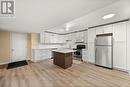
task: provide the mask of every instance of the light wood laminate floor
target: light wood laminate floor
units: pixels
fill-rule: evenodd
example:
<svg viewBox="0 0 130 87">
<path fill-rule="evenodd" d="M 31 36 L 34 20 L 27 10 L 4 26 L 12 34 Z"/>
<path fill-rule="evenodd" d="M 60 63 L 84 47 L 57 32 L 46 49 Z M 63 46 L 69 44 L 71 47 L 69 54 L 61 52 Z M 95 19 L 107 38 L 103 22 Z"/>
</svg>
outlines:
<svg viewBox="0 0 130 87">
<path fill-rule="evenodd" d="M 11 69 L 7 70 L 6 67 L 1 67 L 0 70 L 0 87 L 130 87 L 130 76 L 126 73 L 114 70 L 111 70 L 95 66 L 95 65 L 85 63 L 77 64 L 72 64 L 74 65 L 70 68 L 65 70 L 57 66 L 53 65 L 52 61 L 51 60 L 47 60 L 45 61 L 44 61 L 36 63 L 29 63 L 29 65 L 13 69 Z"/>
</svg>

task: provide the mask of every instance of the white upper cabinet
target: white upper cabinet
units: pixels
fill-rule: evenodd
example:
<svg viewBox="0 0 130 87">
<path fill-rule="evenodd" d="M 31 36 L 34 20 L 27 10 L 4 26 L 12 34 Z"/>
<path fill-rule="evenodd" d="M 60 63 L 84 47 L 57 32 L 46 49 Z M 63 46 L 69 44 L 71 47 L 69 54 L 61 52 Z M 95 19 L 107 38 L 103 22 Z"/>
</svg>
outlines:
<svg viewBox="0 0 130 87">
<path fill-rule="evenodd" d="M 44 34 L 44 32 L 41 32 L 40 35 L 40 43 L 44 43 L 45 42 L 44 37 L 45 39 Z"/>
<path fill-rule="evenodd" d="M 72 41 L 72 34 L 66 34 L 66 37 L 68 41 Z"/>
<path fill-rule="evenodd" d="M 76 35 L 76 42 L 84 42 L 84 33 L 82 32 L 77 32 Z"/>
<path fill-rule="evenodd" d="M 103 32 L 106 33 L 113 33 L 113 25 L 108 25 L 103 27 Z"/>
<path fill-rule="evenodd" d="M 88 29 L 88 42 L 93 42 L 94 44 L 96 36 L 95 29 L 95 28 L 91 29 Z"/>
<path fill-rule="evenodd" d="M 118 41 L 118 42 L 122 41 L 126 41 L 126 32 L 127 26 L 126 22 L 121 22 L 123 23 L 118 23 L 113 25 L 114 31 L 113 30 L 114 34 L 113 32 L 114 41 Z"/>
<path fill-rule="evenodd" d="M 71 36 L 72 43 L 75 43 L 76 41 L 76 33 L 72 33 Z"/>
<path fill-rule="evenodd" d="M 96 35 L 101 34 L 105 33 L 104 32 L 104 27 L 103 26 L 101 27 L 97 27 L 96 30 Z"/>
<path fill-rule="evenodd" d="M 51 40 L 50 43 L 59 43 L 58 39 L 58 35 L 56 34 L 50 34 L 50 38 L 49 39 Z"/>
<path fill-rule="evenodd" d="M 96 35 L 99 34 L 109 33 L 113 33 L 113 25 L 108 25 L 104 26 L 98 27 L 96 29 Z"/>
<path fill-rule="evenodd" d="M 65 35 L 57 35 L 57 42 L 60 43 L 66 43 L 66 39 Z"/>
<path fill-rule="evenodd" d="M 51 34 L 49 33 L 44 33 L 44 43 L 51 43 L 51 39 L 49 38 L 51 38 Z"/>
<path fill-rule="evenodd" d="M 88 31 L 84 31 L 84 42 L 87 43 L 88 43 Z"/>
<path fill-rule="evenodd" d="M 55 43 L 53 44 L 57 43 L 62 44 L 62 43 L 66 43 L 66 39 L 64 35 L 60 35 L 46 32 L 42 32 L 40 36 L 41 43 L 48 43 L 46 44 L 51 43 Z"/>
</svg>

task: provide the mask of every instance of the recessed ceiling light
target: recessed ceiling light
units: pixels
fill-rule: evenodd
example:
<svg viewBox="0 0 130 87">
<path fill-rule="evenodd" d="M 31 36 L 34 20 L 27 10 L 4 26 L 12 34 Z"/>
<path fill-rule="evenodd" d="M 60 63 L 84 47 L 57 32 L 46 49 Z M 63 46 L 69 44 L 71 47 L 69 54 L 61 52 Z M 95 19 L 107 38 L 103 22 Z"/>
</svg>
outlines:
<svg viewBox="0 0 130 87">
<path fill-rule="evenodd" d="M 69 28 L 67 27 L 64 29 L 67 31 L 69 31 Z"/>
<path fill-rule="evenodd" d="M 108 14 L 104 16 L 103 19 L 107 19 L 111 18 L 115 16 L 115 14 Z"/>
</svg>

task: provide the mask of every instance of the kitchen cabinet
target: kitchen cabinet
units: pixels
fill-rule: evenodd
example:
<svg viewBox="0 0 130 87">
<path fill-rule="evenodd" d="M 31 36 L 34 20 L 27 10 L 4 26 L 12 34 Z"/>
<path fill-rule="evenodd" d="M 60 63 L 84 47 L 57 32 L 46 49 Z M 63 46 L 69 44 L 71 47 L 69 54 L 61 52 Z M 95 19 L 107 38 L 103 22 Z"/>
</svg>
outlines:
<svg viewBox="0 0 130 87">
<path fill-rule="evenodd" d="M 96 30 L 96 35 L 101 34 L 105 33 L 104 32 L 104 27 L 102 25 L 101 27 L 97 27 Z"/>
<path fill-rule="evenodd" d="M 116 42 L 114 43 L 113 52 L 113 67 L 119 69 L 123 70 L 127 70 L 127 54 L 126 49 L 127 51 L 126 44 L 127 43 L 123 42 L 118 43 L 120 42 Z"/>
<path fill-rule="evenodd" d="M 49 38 L 51 38 L 51 34 L 49 33 L 44 33 L 44 43 L 51 43 L 51 39 Z"/>
<path fill-rule="evenodd" d="M 99 34 L 109 33 L 113 33 L 113 25 L 108 25 L 104 26 L 98 27 L 96 29 L 96 35 Z"/>
<path fill-rule="evenodd" d="M 93 43 L 88 43 L 88 50 L 87 57 L 87 61 L 91 63 L 95 63 L 95 44 Z"/>
<path fill-rule="evenodd" d="M 113 25 L 113 29 L 114 29 L 113 33 L 114 41 L 118 41 L 118 42 L 122 41 L 126 41 L 126 32 L 127 26 L 126 22 L 121 22 L 123 23 L 118 23 Z"/>
<path fill-rule="evenodd" d="M 44 35 L 45 37 L 44 32 L 41 32 L 40 35 L 40 43 L 44 43 L 45 40 L 43 39 L 45 38 Z"/>
<path fill-rule="evenodd" d="M 127 23 L 125 22 L 120 22 L 122 23 L 113 24 L 113 39 L 114 37 L 113 44 L 114 42 L 113 51 L 113 61 L 114 67 L 122 70 L 128 70 L 127 65 L 128 67 L 127 58 L 128 60 L 127 53 L 127 31 L 126 33 L 127 29 Z"/>
<path fill-rule="evenodd" d="M 67 39 L 68 41 L 72 41 L 72 34 L 66 34 Z"/>
<path fill-rule="evenodd" d="M 61 44 L 66 43 L 66 40 L 64 36 L 62 35 L 55 34 L 46 32 L 42 32 L 40 35 L 40 39 L 41 43 L 45 43 L 50 44 L 48 43 Z"/>
<path fill-rule="evenodd" d="M 84 31 L 84 42 L 87 43 L 88 43 L 88 31 Z"/>
<path fill-rule="evenodd" d="M 77 39 L 76 33 L 72 33 L 71 36 L 71 40 L 73 44 L 76 42 L 76 37 Z"/>
<path fill-rule="evenodd" d="M 32 52 L 32 61 L 36 62 L 39 61 L 47 59 L 50 59 L 52 56 L 52 51 L 49 49 L 33 49 Z"/>
<path fill-rule="evenodd" d="M 88 57 L 87 56 L 88 52 L 87 49 L 82 49 L 82 59 L 85 63 L 86 62 L 88 61 Z"/>
<path fill-rule="evenodd" d="M 130 74 L 130 21 L 128 21 L 127 24 L 127 69 L 129 72 L 129 76 Z"/>
<path fill-rule="evenodd" d="M 72 53 L 74 52 L 70 52 L 64 53 L 65 52 L 54 51 L 53 64 L 57 65 L 64 69 L 66 69 L 72 66 L 73 62 Z"/>
<path fill-rule="evenodd" d="M 91 42 L 93 42 L 94 44 L 96 36 L 95 28 L 92 29 L 88 29 L 88 43 Z"/>
<path fill-rule="evenodd" d="M 57 35 L 57 42 L 60 43 L 66 43 L 66 39 L 65 35 Z"/>
<path fill-rule="evenodd" d="M 103 27 L 103 33 L 113 33 L 113 25 L 107 25 Z"/>
</svg>

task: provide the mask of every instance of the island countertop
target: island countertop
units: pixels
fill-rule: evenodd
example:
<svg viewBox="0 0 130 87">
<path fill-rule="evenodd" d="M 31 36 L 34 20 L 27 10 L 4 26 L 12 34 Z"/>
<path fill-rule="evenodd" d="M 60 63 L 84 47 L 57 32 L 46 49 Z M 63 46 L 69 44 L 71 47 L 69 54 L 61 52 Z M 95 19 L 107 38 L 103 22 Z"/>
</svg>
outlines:
<svg viewBox="0 0 130 87">
<path fill-rule="evenodd" d="M 69 53 L 76 52 L 74 50 L 70 49 L 60 49 L 56 50 L 52 50 L 55 52 L 64 53 Z"/>
</svg>

